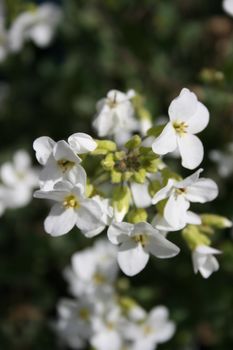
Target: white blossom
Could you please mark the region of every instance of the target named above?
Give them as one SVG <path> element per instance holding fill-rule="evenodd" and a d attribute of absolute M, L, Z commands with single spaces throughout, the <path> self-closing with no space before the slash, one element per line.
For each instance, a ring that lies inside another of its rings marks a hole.
<path fill-rule="evenodd" d="M 39 163 L 44 166 L 39 176 L 41 188 L 48 190 L 52 189 L 55 183 L 62 180 L 67 178 L 71 172 L 79 173 L 80 175 L 79 183 L 82 179 L 85 183 L 86 179 L 86 175 L 84 170 L 79 164 L 81 160 L 71 147 L 66 141 L 62 140 L 58 141 L 57 143 L 49 137 L 44 136 L 36 139 L 33 144 L 33 148 L 36 152 L 36 157 Z"/>
<path fill-rule="evenodd" d="M 150 195 L 148 190 L 148 186 L 149 184 L 147 180 L 142 184 L 137 183 L 132 181 L 131 186 L 130 186 L 134 204 L 135 204 L 137 208 L 146 208 L 152 205 L 152 199 Z"/>
<path fill-rule="evenodd" d="M 71 259 L 71 268 L 67 268 L 65 271 L 65 277 L 69 283 L 69 289 L 74 296 L 90 295 L 94 294 L 101 298 L 105 298 L 113 293 L 113 284 L 117 276 L 118 268 L 116 261 L 117 251 L 116 247 L 106 240 L 98 240 L 93 247 L 74 254 Z"/>
<path fill-rule="evenodd" d="M 119 223 L 113 223 L 108 230 L 108 239 L 114 244 L 119 245 L 118 255 L 117 257 L 118 263 L 121 269 L 126 275 L 131 276 L 135 275 L 144 269 L 149 259 L 150 254 L 151 254 L 159 258 L 168 258 L 173 257 L 179 253 L 179 248 L 168 240 L 157 230 L 147 223 L 142 222 L 134 225 L 124 222 Z"/>
<path fill-rule="evenodd" d="M 216 162 L 219 175 L 224 178 L 230 176 L 233 172 L 233 143 L 230 143 L 227 147 L 226 151 L 224 152 L 217 150 L 212 150 L 210 153 L 210 159 Z"/>
<path fill-rule="evenodd" d="M 35 8 L 30 11 L 26 11 L 20 14 L 15 20 L 9 30 L 8 39 L 9 47 L 11 51 L 16 52 L 20 51 L 26 41 L 31 41 L 39 47 L 43 48 L 49 45 L 54 35 L 55 30 L 61 18 L 61 12 L 58 6 L 54 4 L 50 3 L 45 3 Z"/>
<path fill-rule="evenodd" d="M 112 136 L 116 137 L 121 145 L 123 143 L 130 137 L 131 133 L 139 129 L 139 124 L 134 115 L 134 109 L 131 100 L 135 93 L 131 90 L 126 93 L 121 92 L 117 90 L 112 90 L 108 92 L 107 97 L 100 100 L 97 104 L 97 114 L 95 119 L 93 125 L 96 130 L 99 137 Z"/>
<path fill-rule="evenodd" d="M 143 322 L 131 326 L 128 330 L 128 337 L 133 340 L 133 345 L 131 349 L 134 350 L 154 350 L 157 344 L 163 343 L 171 339 L 174 334 L 175 330 L 175 324 L 168 319 L 168 311 L 166 307 L 162 306 L 159 306 L 152 309 Z"/>
<path fill-rule="evenodd" d="M 101 218 L 102 216 L 102 212 L 101 208 L 95 200 L 86 198 L 85 193 L 85 178 L 79 177 L 80 181 L 77 181 L 75 185 L 68 181 L 63 180 L 56 183 L 53 189 L 48 191 L 40 190 L 35 192 L 34 195 L 37 198 L 45 198 L 53 200 L 57 202 L 52 208 L 44 223 L 45 231 L 53 236 L 59 236 L 68 233 L 75 225 L 84 233 L 86 237 L 92 237 L 96 234 L 95 231 L 104 224 Z M 92 234 L 88 233 L 89 231 L 94 233 Z"/>
<path fill-rule="evenodd" d="M 89 135 L 85 133 L 74 133 L 76 134 L 72 134 L 68 139 L 68 142 L 70 145 L 73 151 L 78 154 L 82 154 L 96 150 L 97 144 L 90 135 Z"/>
<path fill-rule="evenodd" d="M 152 221 L 152 226 L 153 226 L 160 231 L 163 231 L 164 235 L 167 232 L 173 231 L 177 231 L 182 229 L 188 224 L 199 225 L 201 224 L 201 220 L 200 216 L 195 213 L 191 211 L 187 211 L 184 215 L 184 219 L 181 223 L 180 221 L 180 226 L 177 226 L 175 227 L 169 224 L 166 220 L 163 215 L 159 214 L 159 213 L 155 215 L 154 219 Z"/>
<path fill-rule="evenodd" d="M 195 172 L 195 173 L 181 181 L 177 181 L 173 179 L 169 179 L 167 185 L 155 194 L 152 200 L 153 204 L 155 204 L 167 198 L 168 198 L 167 202 L 164 208 L 164 217 L 168 224 L 174 227 L 184 227 L 187 222 L 187 212 L 190 206 L 190 202 L 204 203 L 212 200 L 216 198 L 218 194 L 218 189 L 216 184 L 213 180 L 205 178 L 199 178 L 199 176 L 202 171 L 202 168 Z"/>
<path fill-rule="evenodd" d="M 225 12 L 231 16 L 233 16 L 233 0 L 223 0 L 223 1 L 222 5 Z"/>
<path fill-rule="evenodd" d="M 204 152 L 202 143 L 195 134 L 201 132 L 207 125 L 209 121 L 209 113 L 206 107 L 199 101 L 194 93 L 185 88 L 184 87 L 178 97 L 173 100 L 170 105 L 168 111 L 170 120 L 163 130 L 161 134 L 157 137 L 152 145 L 152 149 L 156 154 L 163 155 L 174 151 L 178 148 L 182 160 L 182 164 L 185 168 L 192 169 L 196 168 L 202 161 Z"/>
<path fill-rule="evenodd" d="M 217 254 L 221 254 L 221 251 L 218 250 L 208 246 L 202 245 L 200 245 L 196 247 L 196 248 L 192 253 L 192 257 L 194 272 L 198 274 L 198 270 L 204 278 L 208 278 L 211 274 L 219 269 L 219 264 L 217 260 L 214 255 Z"/>

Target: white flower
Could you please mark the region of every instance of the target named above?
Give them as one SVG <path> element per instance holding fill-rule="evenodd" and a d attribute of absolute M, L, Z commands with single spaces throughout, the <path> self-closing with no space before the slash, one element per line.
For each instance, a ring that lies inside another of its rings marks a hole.
<path fill-rule="evenodd" d="M 218 150 L 212 150 L 210 153 L 210 159 L 217 163 L 218 172 L 221 177 L 226 177 L 230 176 L 233 172 L 233 143 L 230 143 L 227 148 L 225 153 Z"/>
<path fill-rule="evenodd" d="M 156 138 L 152 146 L 153 151 L 157 154 L 163 155 L 175 151 L 178 147 L 182 160 L 182 164 L 185 168 L 192 169 L 196 168 L 202 161 L 204 152 L 202 143 L 197 136 L 194 135 L 205 129 L 209 121 L 209 113 L 207 109 L 203 104 L 199 102 L 195 94 L 184 88 L 181 92 L 179 96 L 172 101 L 169 107 L 168 114 L 169 112 L 170 122 L 165 127 L 159 137 Z"/>
<path fill-rule="evenodd" d="M 84 170 L 79 164 L 81 160 L 75 153 L 67 142 L 63 140 L 57 142 L 57 143 L 48 137 L 44 136 L 36 139 L 33 144 L 33 148 L 36 152 L 36 157 L 39 163 L 44 166 L 43 170 L 41 172 L 39 177 L 42 188 L 48 190 L 52 189 L 55 183 L 62 180 L 67 178 L 71 172 L 79 173 L 81 178 L 85 183 L 86 179 L 86 175 Z"/>
<path fill-rule="evenodd" d="M 3 163 L 0 169 L 0 176 L 2 183 L 0 187 L 0 213 L 3 213 L 6 208 L 18 208 L 24 206 L 28 204 L 32 198 L 32 189 L 38 185 L 38 178 L 37 171 L 31 167 L 31 160 L 27 152 L 23 150 L 19 150 L 14 154 L 13 158 L 13 162 L 9 162 Z"/>
<path fill-rule="evenodd" d="M 208 278 L 211 274 L 219 269 L 219 264 L 217 260 L 213 255 L 216 254 L 221 254 L 221 251 L 218 250 L 208 246 L 203 245 L 199 245 L 192 253 L 192 257 L 194 272 L 198 274 L 198 270 L 204 278 Z"/>
<path fill-rule="evenodd" d="M 223 6 L 224 11 L 230 15 L 231 16 L 233 16 L 233 0 L 223 0 L 222 6 Z"/>
<path fill-rule="evenodd" d="M 119 245 L 118 257 L 117 258 L 120 268 L 126 275 L 131 276 L 135 275 L 144 269 L 149 259 L 149 255 L 151 254 L 159 258 L 168 258 L 173 257 L 179 253 L 179 248 L 175 245 L 162 236 L 163 235 L 149 224 L 144 222 L 133 225 L 125 222 L 120 223 L 115 223 L 110 226 L 108 230 L 108 239 L 114 244 Z"/>
<path fill-rule="evenodd" d="M 131 330 L 128 330 L 128 336 L 132 339 L 133 343 L 132 350 L 154 350 L 157 344 L 166 342 L 174 335 L 175 329 L 175 324 L 168 319 L 168 311 L 166 307 L 162 306 L 159 306 L 152 309 L 144 321 L 137 325 L 136 324 L 131 326 Z"/>
<path fill-rule="evenodd" d="M 15 20 L 12 25 L 9 31 L 9 47 L 11 51 L 16 52 L 20 51 L 23 46 L 25 41 L 31 40 L 38 46 L 42 48 L 48 46 L 53 38 L 55 29 L 60 21 L 61 16 L 61 12 L 58 6 L 51 3 L 47 3 L 37 7 L 33 10 L 24 12 L 19 15 Z"/>
<path fill-rule="evenodd" d="M 89 231 L 94 231 L 103 225 L 102 218 L 102 210 L 95 200 L 86 198 L 85 195 L 85 178 L 83 178 L 79 184 L 77 181 L 77 186 L 68 181 L 61 181 L 55 184 L 53 190 L 46 191 L 40 190 L 35 192 L 34 197 L 39 198 L 45 198 L 53 200 L 57 202 L 52 208 L 44 223 L 45 231 L 53 236 L 59 236 L 68 233 L 75 225 L 84 233 L 86 237 L 91 237 L 96 234 L 88 234 Z"/>
<path fill-rule="evenodd" d="M 106 240 L 98 240 L 95 244 L 93 248 L 86 249 L 81 252 L 78 252 L 73 255 L 71 261 L 71 268 L 65 269 L 65 277 L 69 283 L 71 292 L 74 296 L 91 295 L 95 295 L 101 298 L 105 298 L 107 294 L 108 296 L 113 293 L 113 284 L 116 278 L 118 270 L 118 267 L 116 262 L 117 250 L 112 244 Z"/>
<path fill-rule="evenodd" d="M 203 169 L 200 169 L 190 176 L 179 182 L 173 179 L 169 179 L 167 185 L 155 194 L 152 200 L 153 204 L 157 203 L 164 199 L 168 198 L 167 202 L 164 209 L 164 217 L 168 224 L 174 227 L 184 227 L 187 222 L 187 212 L 189 208 L 191 202 L 204 203 L 212 200 L 216 198 L 218 194 L 218 189 L 216 183 L 210 179 L 203 178 L 199 178 L 200 173 Z"/>
<path fill-rule="evenodd" d="M 139 128 L 139 123 L 134 117 L 134 109 L 132 104 L 130 100 L 133 96 L 132 90 L 125 94 L 117 90 L 112 90 L 108 92 L 107 97 L 101 100 L 97 104 L 97 115 L 93 123 L 99 137 L 111 136 L 112 135 L 116 137 L 120 138 L 120 143 L 126 142 L 126 134 L 128 138 L 131 133 Z"/>
<path fill-rule="evenodd" d="M 76 134 L 72 134 L 68 139 L 68 142 L 70 145 L 73 151 L 78 154 L 81 154 L 94 151 L 96 149 L 97 145 L 97 144 L 90 135 L 89 135 L 85 133 L 74 133 Z"/>
<path fill-rule="evenodd" d="M 63 338 L 70 347 L 76 349 L 83 349 L 87 341 L 92 334 L 92 318 L 95 313 L 95 308 L 94 301 L 90 301 L 89 299 L 83 298 L 81 300 L 77 301 L 66 299 L 62 299 L 59 303 L 57 308 L 59 317 L 58 321 L 56 325 L 56 329 L 60 337 Z"/>

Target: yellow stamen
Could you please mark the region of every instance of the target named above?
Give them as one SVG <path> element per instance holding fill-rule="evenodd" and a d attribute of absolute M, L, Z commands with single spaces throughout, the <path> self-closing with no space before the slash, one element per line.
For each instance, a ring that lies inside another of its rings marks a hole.
<path fill-rule="evenodd" d="M 87 321 L 90 319 L 90 313 L 88 309 L 86 308 L 81 308 L 79 311 L 79 316 L 82 320 Z"/>
<path fill-rule="evenodd" d="M 66 209 L 71 208 L 79 208 L 80 206 L 80 204 L 76 196 L 72 195 L 70 195 L 66 197 L 65 198 L 63 202 L 63 204 Z"/>
<path fill-rule="evenodd" d="M 186 130 L 188 126 L 185 122 L 183 122 L 176 120 L 178 121 L 173 122 L 173 126 L 176 132 L 179 136 L 184 136 L 187 132 L 187 130 Z"/>
<path fill-rule="evenodd" d="M 58 166 L 60 167 L 63 173 L 64 173 L 69 170 L 72 169 L 75 164 L 74 162 L 64 159 L 60 159 L 62 160 L 57 161 Z"/>
<path fill-rule="evenodd" d="M 143 246 L 141 247 L 145 247 L 148 243 L 148 236 L 144 234 L 139 234 L 134 236 L 133 235 L 133 240 L 137 243 L 139 243 Z"/>

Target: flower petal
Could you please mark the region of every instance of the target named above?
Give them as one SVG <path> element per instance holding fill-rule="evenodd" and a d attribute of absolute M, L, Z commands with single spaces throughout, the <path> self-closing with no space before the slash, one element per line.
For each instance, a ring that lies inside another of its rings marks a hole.
<path fill-rule="evenodd" d="M 198 101 L 196 95 L 188 89 L 187 88 L 183 88 L 180 93 L 180 95 L 173 100 L 170 105 L 168 111 L 169 116 L 171 121 L 175 121 L 177 120 L 182 121 L 186 121 L 190 119 L 195 113 L 197 109 L 197 105 Z"/>
<path fill-rule="evenodd" d="M 68 139 L 68 142 L 75 153 L 81 154 L 93 151 L 97 147 L 97 143 L 95 142 L 91 136 L 85 133 L 74 133 L 76 134 L 72 134 Z"/>
<path fill-rule="evenodd" d="M 198 102 L 197 106 L 197 110 L 195 114 L 188 120 L 188 125 L 187 132 L 193 134 L 199 133 L 200 132 L 204 129 L 205 129 L 209 122 L 209 112 L 208 110 L 202 103 Z"/>
<path fill-rule="evenodd" d="M 36 157 L 38 161 L 41 165 L 45 165 L 49 157 L 52 152 L 55 143 L 51 138 L 46 136 L 44 136 L 37 138 L 33 143 L 33 149 L 34 149 L 36 153 Z"/>
<path fill-rule="evenodd" d="M 86 200 L 82 200 L 80 204 L 80 208 L 76 209 L 77 217 L 77 222 L 76 224 L 79 229 L 83 232 L 86 237 L 90 238 L 99 233 L 98 229 L 104 225 L 104 223 L 101 218 L 102 214 L 102 212 L 101 208 L 94 200 L 90 199 L 84 199 Z"/>
<path fill-rule="evenodd" d="M 66 141 L 62 140 L 59 140 L 54 147 L 53 152 L 54 157 L 56 161 L 62 160 L 62 159 L 71 161 L 75 163 L 79 163 L 81 160 L 72 150 L 68 143 Z"/>
<path fill-rule="evenodd" d="M 52 207 L 50 212 L 44 223 L 45 231 L 53 236 L 59 236 L 67 233 L 73 228 L 76 223 L 77 220 L 77 216 L 73 208 L 65 209 L 64 206 L 59 203 L 60 204 L 56 204 Z"/>
<path fill-rule="evenodd" d="M 154 153 L 161 155 L 162 155 L 166 154 L 175 150 L 177 146 L 177 137 L 174 129 L 171 123 L 169 122 L 165 127 L 161 133 L 154 141 L 152 145 L 152 149 Z"/>
<path fill-rule="evenodd" d="M 189 202 L 185 199 L 183 195 L 171 195 L 166 204 L 164 210 L 164 217 L 165 219 L 169 224 L 175 228 L 180 227 L 181 227 L 186 224 L 186 214 L 187 210 L 189 207 Z"/>
<path fill-rule="evenodd" d="M 136 244 L 133 240 L 129 240 L 125 242 L 119 247 L 118 258 L 117 256 L 118 263 L 122 271 L 128 276 L 133 276 L 137 274 L 144 269 L 149 259 L 149 253 L 145 252 L 141 244 Z"/>
<path fill-rule="evenodd" d="M 200 178 L 197 182 L 190 186 L 186 188 L 186 192 L 185 196 L 190 202 L 194 202 L 203 203 L 214 200 L 217 196 L 218 194 L 218 188 L 216 184 L 213 180 L 205 178 Z"/>
<path fill-rule="evenodd" d="M 204 151 L 202 143 L 197 136 L 191 134 L 187 134 L 180 137 L 178 137 L 178 147 L 181 155 L 182 161 L 182 166 L 188 169 L 193 169 L 195 168 L 202 162 L 204 154 Z"/>
<path fill-rule="evenodd" d="M 131 234 L 134 228 L 134 225 L 129 223 L 123 222 L 115 222 L 113 223 L 112 223 L 107 232 L 108 238 L 113 244 L 119 244 L 129 239 L 129 237 Z"/>
<path fill-rule="evenodd" d="M 169 179 L 167 185 L 157 192 L 152 199 L 152 204 L 156 204 L 162 200 L 169 197 L 172 188 L 176 181 L 172 179 Z"/>
<path fill-rule="evenodd" d="M 134 204 L 135 204 L 137 208 L 146 208 L 150 206 L 152 202 L 152 199 L 148 191 L 148 183 L 147 180 L 144 184 L 140 184 L 136 183 L 135 182 L 131 183 L 131 190 L 133 198 Z"/>
<path fill-rule="evenodd" d="M 174 244 L 165 238 L 161 233 L 156 233 L 156 231 L 153 235 L 149 237 L 150 241 L 149 242 L 147 246 L 146 244 L 145 250 L 153 255 L 158 258 L 170 258 L 176 256 L 180 251 L 179 247 L 178 247 Z"/>

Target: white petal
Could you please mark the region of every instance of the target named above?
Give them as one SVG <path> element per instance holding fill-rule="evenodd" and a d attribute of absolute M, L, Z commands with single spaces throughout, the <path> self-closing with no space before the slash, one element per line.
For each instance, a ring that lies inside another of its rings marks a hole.
<path fill-rule="evenodd" d="M 81 160 L 72 150 L 68 144 L 68 143 L 63 140 L 59 140 L 54 147 L 53 152 L 54 157 L 56 161 L 62 160 L 62 159 L 71 161 L 75 163 L 79 163 Z"/>
<path fill-rule="evenodd" d="M 162 231 L 162 233 L 165 237 L 166 235 L 166 233 L 172 231 L 177 231 L 182 229 L 183 227 L 184 229 L 185 224 L 179 227 L 174 227 L 169 224 L 164 218 L 162 215 L 158 214 L 157 214 L 152 221 L 152 226 L 153 226 L 160 231 Z"/>
<path fill-rule="evenodd" d="M 113 330 L 110 330 L 106 329 L 106 330 L 95 334 L 91 339 L 91 345 L 97 350 L 119 350 L 121 349 L 122 341 L 120 336 L 118 332 Z"/>
<path fill-rule="evenodd" d="M 68 142 L 75 153 L 81 154 L 93 151 L 97 147 L 97 143 L 94 141 L 92 137 L 85 133 L 74 133 L 76 134 L 72 134 L 68 139 Z"/>
<path fill-rule="evenodd" d="M 206 259 L 205 263 L 199 268 L 200 273 L 201 273 L 204 278 L 208 278 L 211 274 L 219 269 L 219 264 L 217 260 L 214 256 L 208 256 Z"/>
<path fill-rule="evenodd" d="M 156 323 L 158 323 L 158 324 L 168 319 L 168 314 L 169 316 L 168 309 L 164 306 L 156 306 L 158 307 L 154 307 L 150 312 L 148 316 L 149 322 L 153 323 L 156 327 Z"/>
<path fill-rule="evenodd" d="M 67 194 L 67 191 L 65 190 L 55 190 L 49 191 L 37 190 L 39 191 L 35 191 L 33 196 L 35 197 L 33 198 L 48 199 L 60 202 L 61 201 L 62 201 Z"/>
<path fill-rule="evenodd" d="M 180 249 L 174 244 L 166 239 L 161 233 L 154 233 L 153 236 L 150 236 L 150 240 L 148 245 L 146 245 L 145 250 L 152 254 L 153 255 L 158 258 L 170 258 L 175 256 L 179 253 Z"/>
<path fill-rule="evenodd" d="M 205 255 L 219 254 L 223 253 L 221 251 L 216 249 L 209 246 L 203 245 L 201 245 L 197 247 L 195 251 L 200 254 Z"/>
<path fill-rule="evenodd" d="M 185 218 L 186 220 L 186 214 L 187 210 L 189 207 L 189 202 L 185 200 L 184 196 L 182 195 L 172 195 L 168 200 L 165 206 L 164 211 L 164 217 L 167 222 L 172 226 L 175 227 L 179 227 L 185 225 L 186 223 Z"/>
<path fill-rule="evenodd" d="M 197 182 L 199 178 L 200 174 L 203 170 L 204 169 L 200 169 L 198 170 L 194 173 L 191 175 L 187 177 L 183 180 L 176 183 L 176 188 L 182 188 L 186 189 L 187 187 L 192 185 L 192 184 Z"/>
<path fill-rule="evenodd" d="M 65 209 L 63 205 L 59 204 L 55 204 L 52 208 L 47 218 L 46 218 L 44 223 L 45 231 L 53 236 L 59 236 L 67 233 L 73 228 L 76 223 L 77 219 L 77 216 L 75 212 L 72 208 L 68 209 Z"/>
<path fill-rule="evenodd" d="M 169 197 L 172 188 L 176 181 L 172 179 L 169 179 L 167 185 L 157 192 L 152 199 L 152 203 L 155 204 L 156 204 L 162 200 Z"/>
<path fill-rule="evenodd" d="M 119 247 L 118 258 L 117 256 L 118 263 L 122 271 L 128 276 L 133 276 L 137 274 L 144 269 L 149 259 L 149 253 L 145 252 L 141 244 L 136 244 L 133 240 L 129 240 L 125 242 Z"/>
<path fill-rule="evenodd" d="M 195 213 L 191 212 L 192 211 L 187 211 L 186 214 L 186 223 L 195 225 L 199 225 L 201 224 L 201 220 L 200 216 Z"/>
<path fill-rule="evenodd" d="M 134 228 L 134 225 L 129 223 L 123 222 L 118 223 L 117 221 L 110 226 L 107 233 L 108 237 L 109 240 L 114 244 L 119 244 L 129 239 L 129 237 L 131 234 Z"/>
<path fill-rule="evenodd" d="M 93 233 L 93 235 L 94 235 L 99 233 L 97 229 L 98 229 L 104 225 L 104 224 L 101 217 L 102 213 L 100 206 L 93 200 L 91 199 L 86 199 L 81 201 L 80 206 L 81 204 L 80 208 L 76 209 L 77 217 L 77 222 L 76 224 L 79 229 L 83 232 L 86 237 L 91 238 Z M 90 235 L 87 234 L 89 233 Z"/>
<path fill-rule="evenodd" d="M 162 155 L 166 154 L 175 150 L 177 146 L 177 137 L 174 129 L 171 123 L 169 122 L 165 127 L 162 132 L 154 141 L 152 145 L 152 149 L 154 153 L 161 155 Z"/>
<path fill-rule="evenodd" d="M 177 120 L 182 121 L 186 121 L 192 117 L 193 116 L 197 109 L 197 105 L 198 101 L 196 95 L 188 89 L 184 87 L 181 91 L 180 95 L 172 101 L 169 107 L 168 113 L 171 121 L 175 121 Z"/>
<path fill-rule="evenodd" d="M 15 167 L 18 172 L 28 170 L 31 164 L 31 160 L 29 154 L 27 152 L 23 150 L 18 150 L 14 155 L 13 160 Z"/>
<path fill-rule="evenodd" d="M 208 110 L 202 103 L 198 102 L 197 109 L 196 113 L 188 120 L 188 125 L 187 132 L 193 134 L 199 133 L 200 132 L 204 129 L 205 129 L 209 122 L 209 112 Z"/>
<path fill-rule="evenodd" d="M 223 6 L 223 8 L 226 12 L 227 13 L 232 16 L 233 16 L 233 0 L 224 0 L 222 4 Z"/>
<path fill-rule="evenodd" d="M 193 169 L 197 167 L 202 161 L 203 159 L 204 151 L 202 143 L 197 136 L 190 134 L 186 134 L 186 135 L 179 137 L 178 138 L 178 147 L 181 155 L 182 161 L 182 166 L 188 169 Z"/>
<path fill-rule="evenodd" d="M 84 169 L 81 165 L 77 164 L 66 174 L 65 178 L 69 181 L 74 185 L 80 185 L 83 187 L 83 191 L 85 190 L 86 186 L 86 179 L 87 177 L 85 169 Z"/>
<path fill-rule="evenodd" d="M 49 157 L 52 152 L 55 143 L 50 137 L 44 136 L 36 139 L 33 143 L 33 149 L 34 149 L 36 153 L 36 157 L 38 161 L 41 165 L 45 165 Z"/>
<path fill-rule="evenodd" d="M 135 182 L 131 183 L 131 190 L 133 198 L 133 201 L 137 208 L 146 208 L 150 206 L 151 206 L 152 200 L 152 199 L 148 191 L 148 183 L 147 180 L 144 184 L 140 184 L 136 183 Z"/>
<path fill-rule="evenodd" d="M 205 178 L 200 178 L 197 182 L 190 186 L 186 188 L 186 192 L 185 196 L 190 202 L 194 202 L 203 203 L 214 200 L 217 196 L 218 194 L 218 188 L 216 184 L 213 180 Z"/>

